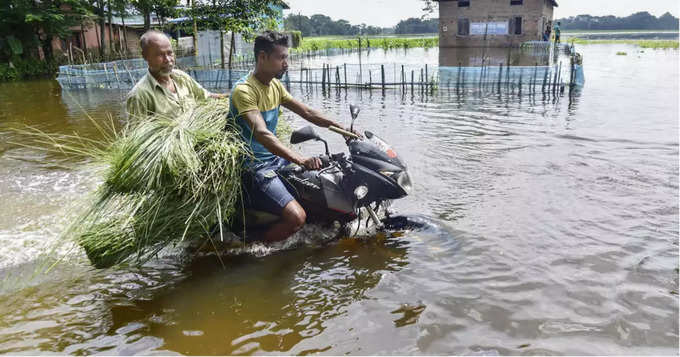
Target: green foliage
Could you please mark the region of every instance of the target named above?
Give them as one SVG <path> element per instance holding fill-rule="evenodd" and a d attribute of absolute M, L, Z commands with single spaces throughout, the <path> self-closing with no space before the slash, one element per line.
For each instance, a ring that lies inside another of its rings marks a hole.
<path fill-rule="evenodd" d="M 403 20 L 398 23 L 395 28 L 395 34 L 411 34 L 434 33 L 438 33 L 439 29 L 439 20 L 435 18 L 436 19 L 429 19 L 425 20 L 418 18 L 408 18 L 410 19 Z"/>
<path fill-rule="evenodd" d="M 239 33 L 243 35 L 247 38 L 253 37 L 256 32 L 262 29 L 272 25 L 272 20 L 279 14 L 272 6 L 280 3 L 279 0 L 212 0 L 210 1 L 195 3 L 193 7 L 184 11 L 184 14 L 196 20 L 200 28 L 205 28 L 219 30 L 225 30 L 229 32 Z"/>
<path fill-rule="evenodd" d="M 645 11 L 643 12 L 638 12 L 626 17 L 604 16 L 579 15 L 555 20 L 555 22 L 561 22 L 561 28 L 564 30 L 576 29 L 581 30 L 642 30 L 646 29 L 667 30 L 677 30 L 679 27 L 679 19 L 667 12 L 658 18 Z"/>
<path fill-rule="evenodd" d="M 17 80 L 19 77 L 18 73 L 17 73 L 16 69 L 7 64 L 0 63 L 0 82 Z"/>
<path fill-rule="evenodd" d="M 1 82 L 44 77 L 53 75 L 57 69 L 57 64 L 53 61 L 43 61 L 31 58 L 27 59 L 16 58 L 15 60 L 11 61 L 11 65 L 8 63 L 0 63 L 0 82 Z"/>
<path fill-rule="evenodd" d="M 355 49 L 361 47 L 381 48 L 386 50 L 391 49 L 426 48 L 430 48 L 438 46 L 438 37 L 409 38 L 381 37 L 370 38 L 366 37 L 359 37 L 357 38 L 307 38 L 303 39 L 301 46 L 291 51 L 296 52 L 306 52 L 330 49 Z"/>
<path fill-rule="evenodd" d="M 616 53 L 616 55 L 621 56 L 626 56 L 627 54 L 626 52 L 620 51 Z"/>
<path fill-rule="evenodd" d="M 634 45 L 638 46 L 642 48 L 659 49 L 679 49 L 679 42 L 676 40 L 591 40 L 579 38 L 570 38 L 569 41 L 571 43 L 583 45 L 594 44 L 623 44 Z"/>
<path fill-rule="evenodd" d="M 40 132 L 34 134 L 36 143 L 72 156 L 86 157 L 102 164 L 103 182 L 95 192 L 91 204 L 69 228 L 63 236 L 83 247 L 95 267 L 108 267 L 130 258 L 144 259 L 153 251 L 187 238 L 208 238 L 210 229 L 216 225 L 224 232 L 223 224 L 233 218 L 241 192 L 242 159 L 248 154 L 247 145 L 240 139 L 236 125 L 226 118 L 229 107 L 228 102 L 210 100 L 193 109 L 170 118 L 162 117 L 141 118 L 121 133 L 113 129 L 114 125 L 105 126 L 92 120 L 106 140 L 93 142 L 75 135 L 58 137 Z"/>
<path fill-rule="evenodd" d="M 313 36 L 340 35 L 376 35 L 384 33 L 385 29 L 364 24 L 356 25 L 352 25 L 347 21 L 342 19 L 335 21 L 326 15 L 316 14 L 309 17 L 302 15 L 290 14 L 284 20 L 284 28 L 289 31 L 295 30 L 301 32 L 304 37 Z"/>
<path fill-rule="evenodd" d="M 14 57 L 19 56 L 23 54 L 23 47 L 20 41 L 15 37 L 11 35 L 6 37 L 6 39 L 8 47 L 11 52 L 11 56 Z"/>
<path fill-rule="evenodd" d="M 19 58 L 27 59 L 36 57 L 40 47 L 47 58 L 51 62 L 51 43 L 54 38 L 66 38 L 71 36 L 71 27 L 78 25 L 89 18 L 92 14 L 90 2 L 83 0 L 52 0 L 48 1 L 18 0 L 2 0 L 0 4 L 0 33 L 2 37 L 0 41 L 0 62 L 15 61 Z"/>
<path fill-rule="evenodd" d="M 302 39 L 302 33 L 299 31 L 291 30 L 293 31 L 286 31 L 292 35 L 292 47 L 295 48 L 299 47 L 301 45 Z"/>

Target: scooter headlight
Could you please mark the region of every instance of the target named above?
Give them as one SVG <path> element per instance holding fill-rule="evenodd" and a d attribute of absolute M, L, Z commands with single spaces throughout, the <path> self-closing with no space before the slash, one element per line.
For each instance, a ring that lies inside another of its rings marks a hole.
<path fill-rule="evenodd" d="M 367 186 L 361 185 L 357 187 L 356 187 L 354 191 L 354 194 L 357 200 L 361 200 L 362 199 L 367 195 L 368 191 L 368 190 Z"/>
<path fill-rule="evenodd" d="M 406 171 L 400 171 L 402 172 L 398 173 L 396 178 L 399 185 L 405 192 L 409 193 L 412 189 L 412 185 L 410 177 Z"/>
<path fill-rule="evenodd" d="M 406 192 L 410 192 L 412 188 L 412 184 L 410 178 L 410 177 L 406 171 L 390 171 L 384 170 L 379 173 L 387 177 L 394 179 L 401 188 Z"/>

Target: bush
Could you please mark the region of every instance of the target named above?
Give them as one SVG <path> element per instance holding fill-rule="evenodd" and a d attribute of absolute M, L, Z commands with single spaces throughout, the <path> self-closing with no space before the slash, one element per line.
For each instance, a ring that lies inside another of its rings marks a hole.
<path fill-rule="evenodd" d="M 299 47 L 301 45 L 302 41 L 302 35 L 301 31 L 289 31 L 292 37 L 292 47 L 295 48 Z"/>
<path fill-rule="evenodd" d="M 4 64 L 0 64 L 0 82 L 10 81 L 14 81 L 18 78 L 18 74 L 15 68 L 13 68 L 7 64 L 2 63 Z"/>
<path fill-rule="evenodd" d="M 54 61 L 45 61 L 37 59 L 16 59 L 11 62 L 13 64 L 5 63 L 0 64 L 0 81 L 10 81 L 43 77 L 52 76 L 57 71 L 58 67 Z"/>

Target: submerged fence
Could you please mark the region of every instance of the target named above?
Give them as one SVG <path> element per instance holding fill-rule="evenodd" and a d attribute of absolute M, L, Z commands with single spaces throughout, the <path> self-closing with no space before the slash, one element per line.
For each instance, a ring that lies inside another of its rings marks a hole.
<path fill-rule="evenodd" d="M 314 67 L 305 66 L 303 61 L 296 65 L 292 60 L 292 67 L 281 80 L 288 87 L 299 85 L 303 87 L 319 86 L 326 91 L 332 88 L 355 88 L 371 90 L 432 91 L 439 89 L 462 91 L 472 88 L 483 91 L 506 91 L 522 93 L 561 93 L 566 86 L 571 87 L 583 85 L 583 72 L 579 55 L 570 48 L 564 48 L 567 57 L 558 57 L 555 52 L 554 65 L 510 66 L 505 62 L 492 63 L 493 59 L 482 59 L 481 64 L 476 66 L 461 66 L 443 67 L 429 65 L 360 63 L 356 64 L 324 64 Z M 147 66 L 143 59 L 134 59 L 89 65 L 61 66 L 57 79 L 62 87 L 67 90 L 94 88 L 129 90 L 147 73 Z M 236 81 L 248 73 L 255 66 L 251 58 L 243 58 L 232 62 L 232 69 L 223 69 L 220 64 L 213 63 L 206 65 L 195 57 L 183 57 L 176 60 L 177 67 L 183 69 L 206 88 L 223 90 L 231 88 Z M 540 51 L 545 49 L 544 43 L 527 44 L 535 47 Z M 344 50 L 335 50 L 330 52 L 341 52 Z M 314 53 L 313 56 L 325 54 Z"/>

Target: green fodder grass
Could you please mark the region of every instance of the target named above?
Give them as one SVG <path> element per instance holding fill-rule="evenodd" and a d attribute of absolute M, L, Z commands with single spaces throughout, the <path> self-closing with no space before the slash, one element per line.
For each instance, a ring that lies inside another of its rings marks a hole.
<path fill-rule="evenodd" d="M 241 192 L 241 163 L 248 151 L 235 126 L 227 121 L 228 104 L 224 101 L 209 101 L 174 118 L 154 117 L 139 121 L 121 134 L 104 150 L 98 151 L 99 159 L 107 163 L 103 184 L 95 192 L 91 205 L 71 226 L 67 232 L 85 251 L 93 264 L 98 267 L 107 267 L 118 263 L 133 255 L 140 259 L 156 250 L 185 238 L 207 236 L 211 228 L 216 225 L 224 232 L 223 224 L 232 218 Z"/>
<path fill-rule="evenodd" d="M 568 40 L 569 43 L 573 42 L 575 44 L 585 45 L 590 44 L 625 44 L 634 45 L 638 46 L 642 48 L 657 49 L 679 49 L 679 42 L 676 40 L 591 40 L 579 38 L 572 38 Z"/>
<path fill-rule="evenodd" d="M 85 209 L 63 234 L 63 238 L 75 242 L 84 249 L 93 265 L 100 268 L 109 267 L 132 258 L 143 261 L 162 248 L 188 238 L 210 237 L 211 230 L 216 226 L 221 234 L 225 232 L 230 221 L 234 218 L 241 195 L 242 163 L 251 153 L 239 135 L 238 128 L 227 116 L 229 106 L 227 101 L 207 101 L 193 109 L 171 118 L 158 116 L 138 120 L 122 130 L 116 130 L 114 125 L 104 125 L 91 118 L 92 123 L 101 131 L 104 141 L 96 141 L 74 135 L 57 136 L 32 129 L 24 132 L 33 136 L 33 145 L 38 145 L 45 150 L 56 151 L 72 156 L 81 156 L 100 164 L 103 182 L 89 198 Z M 287 122 L 280 120 L 279 136 L 288 136 L 291 130 Z"/>
<path fill-rule="evenodd" d="M 371 48 L 395 49 L 422 48 L 430 48 L 438 46 L 438 37 L 406 38 L 383 37 L 377 38 L 363 37 L 359 38 L 307 38 L 303 39 L 301 45 L 292 51 L 297 52 L 309 52 L 330 49 L 351 49 L 364 48 L 370 47 Z"/>

